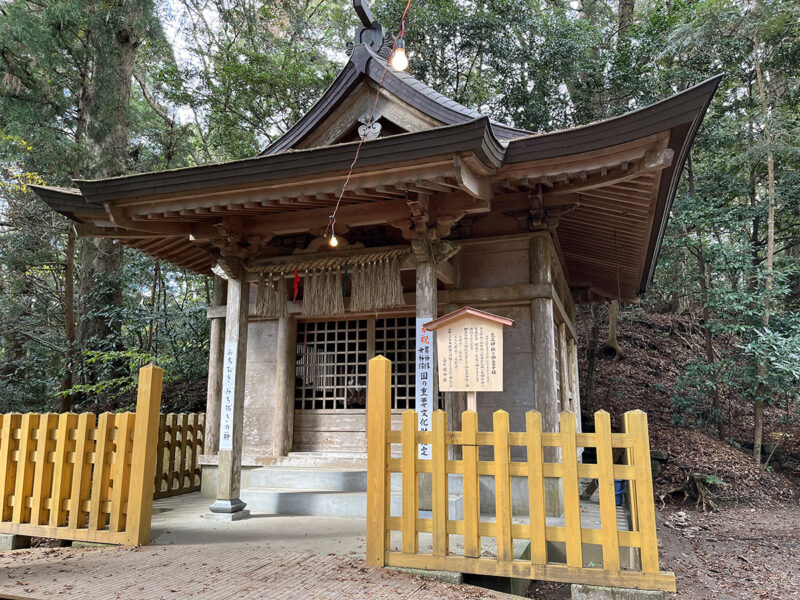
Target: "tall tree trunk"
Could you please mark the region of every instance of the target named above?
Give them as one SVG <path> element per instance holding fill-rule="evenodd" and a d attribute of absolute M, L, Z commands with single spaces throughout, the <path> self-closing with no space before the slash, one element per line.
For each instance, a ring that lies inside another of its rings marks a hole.
<path fill-rule="evenodd" d="M 775 196 L 774 181 L 774 159 L 772 147 L 772 138 L 769 120 L 769 113 L 764 82 L 758 52 L 758 41 L 755 41 L 753 53 L 761 107 L 764 120 L 764 135 L 767 148 L 768 190 L 767 245 L 765 264 L 765 292 L 763 322 L 764 328 L 768 327 L 770 318 L 773 271 L 774 249 Z M 767 370 L 766 364 L 763 360 L 759 368 L 759 375 L 761 380 L 758 386 L 754 414 L 754 460 L 758 465 L 761 461 L 761 451 L 763 439 L 764 415 L 764 409 L 766 390 L 764 380 Z"/>
<path fill-rule="evenodd" d="M 61 383 L 60 412 L 67 412 L 71 410 L 74 400 L 73 395 L 64 393 L 73 388 L 74 378 L 73 370 L 76 341 L 75 312 L 74 305 L 74 277 L 75 255 L 75 229 L 71 222 L 68 226 L 65 254 L 64 293 L 63 301 L 64 307 L 64 324 L 66 341 L 65 362 L 65 374 Z"/>
<path fill-rule="evenodd" d="M 615 362 L 623 359 L 625 355 L 620 346 L 618 340 L 618 301 L 614 300 L 609 303 L 609 329 L 607 339 L 603 346 L 603 351 L 609 355 L 613 352 Z"/>
<path fill-rule="evenodd" d="M 146 342 L 144 348 L 145 353 L 149 353 L 152 349 L 155 332 L 156 322 L 156 312 L 155 310 L 158 287 L 160 280 L 160 261 L 156 260 L 154 268 L 149 305 L 150 315 Z"/>
<path fill-rule="evenodd" d="M 585 390 L 585 401 L 581 403 L 584 408 L 584 414 L 593 415 L 595 411 L 595 406 L 594 395 L 596 376 L 596 360 L 599 341 L 599 309 L 597 303 L 590 304 L 591 328 L 587 343 L 586 353 L 587 361 L 587 376 Z"/>
<path fill-rule="evenodd" d="M 64 394 L 74 386 L 74 372 L 76 367 L 75 354 L 78 349 L 76 327 L 75 298 L 75 266 L 76 232 L 73 223 L 69 222 L 67 226 L 67 242 L 65 250 L 64 297 L 63 303 L 65 335 L 67 347 L 65 353 L 65 374 L 61 383 L 60 412 L 69 412 L 73 407 L 75 400 L 74 394 Z M 77 120 L 75 132 L 75 145 L 79 148 L 84 138 L 90 95 L 89 85 L 90 69 L 90 58 L 87 52 L 82 64 L 81 75 L 81 85 L 77 108 Z M 72 170 L 73 181 L 81 175 L 81 164 L 77 158 Z"/>
<path fill-rule="evenodd" d="M 695 229 L 698 241 L 695 255 L 697 260 L 699 275 L 700 294 L 702 306 L 702 313 L 703 321 L 702 326 L 706 358 L 706 363 L 713 366 L 716 362 L 713 344 L 713 338 L 710 325 L 711 315 L 709 303 L 709 291 L 711 287 L 710 269 L 707 263 L 700 229 Z M 718 436 L 722 439 L 727 438 L 727 425 L 721 414 L 720 397 L 715 374 L 714 385 L 710 393 L 712 402 L 711 415 L 718 420 Z M 696 198 L 696 191 L 691 153 L 687 158 L 687 178 L 690 196 L 692 199 Z"/>
<path fill-rule="evenodd" d="M 125 174 L 128 142 L 130 99 L 134 63 L 144 29 L 147 6 L 145 2 L 114 0 L 107 7 L 108 15 L 105 26 L 91 37 L 96 50 L 90 108 L 87 112 L 87 131 L 92 147 L 95 165 L 93 176 L 103 178 Z M 78 336 L 82 346 L 91 343 L 100 350 L 121 349 L 121 324 L 119 319 L 106 317 L 109 308 L 116 309 L 121 307 L 123 298 L 121 273 L 123 261 L 122 246 L 107 238 L 82 240 L 80 251 L 81 267 L 79 289 L 82 306 Z M 112 365 L 112 376 L 124 375 L 124 364 Z"/>
<path fill-rule="evenodd" d="M 635 0 L 619 0 L 618 5 L 618 17 L 619 37 L 627 37 L 630 26 L 633 22 L 634 12 Z"/>

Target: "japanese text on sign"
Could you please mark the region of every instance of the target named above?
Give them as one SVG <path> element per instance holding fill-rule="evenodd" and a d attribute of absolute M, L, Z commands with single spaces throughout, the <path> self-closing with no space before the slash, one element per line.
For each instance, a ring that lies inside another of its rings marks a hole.
<path fill-rule="evenodd" d="M 222 396 L 221 400 L 220 421 L 219 450 L 232 450 L 233 432 L 234 397 L 236 362 L 237 356 L 237 342 L 228 342 L 225 346 L 223 369 Z"/>
<path fill-rule="evenodd" d="M 473 317 L 466 317 L 437 328 L 437 341 L 440 391 L 502 391 L 503 378 L 502 365 L 502 325 Z"/>
<path fill-rule="evenodd" d="M 418 419 L 418 430 L 423 431 L 430 431 L 432 414 L 434 409 L 433 402 L 433 363 L 434 359 L 433 344 L 433 334 L 422 326 L 432 319 L 423 317 L 416 319 L 416 338 L 415 361 L 416 388 L 415 403 Z M 418 458 L 427 459 L 431 458 L 431 444 L 419 444 L 418 449 Z"/>

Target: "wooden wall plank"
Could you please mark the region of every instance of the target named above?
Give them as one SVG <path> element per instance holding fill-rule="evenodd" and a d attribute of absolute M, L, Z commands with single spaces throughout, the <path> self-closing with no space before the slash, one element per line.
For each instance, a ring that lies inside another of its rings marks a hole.
<path fill-rule="evenodd" d="M 437 556 L 446 556 L 449 551 L 449 537 L 447 533 L 447 522 L 449 515 L 449 503 L 448 480 L 446 465 L 447 453 L 447 446 L 445 440 L 445 435 L 447 428 L 447 414 L 442 410 L 435 410 L 432 416 L 432 432 L 433 436 L 432 453 L 432 509 L 433 531 L 433 554 Z"/>
<path fill-rule="evenodd" d="M 419 476 L 416 470 L 417 447 L 416 436 L 418 424 L 417 419 L 417 412 L 413 410 L 408 410 L 403 413 L 402 421 L 402 550 L 406 553 L 417 553 L 419 546 L 419 538 L 416 528 L 416 522 L 419 515 Z"/>
<path fill-rule="evenodd" d="M 603 560 L 603 568 L 609 570 L 616 571 L 620 569 L 618 532 L 615 487 L 615 483 L 613 471 L 613 449 L 611 441 L 611 425 L 609 412 L 599 410 L 595 415 L 595 427 L 597 442 L 596 446 L 598 471 L 597 481 L 600 507 Z"/>
<path fill-rule="evenodd" d="M 48 460 L 50 452 L 54 451 L 55 439 L 51 440 L 51 433 L 58 429 L 58 414 L 48 413 L 40 416 L 36 451 L 34 455 L 35 471 L 31 502 L 31 525 L 47 524 L 49 520 L 49 510 L 46 505 L 51 496 L 53 480 L 53 463 Z"/>
<path fill-rule="evenodd" d="M 110 438 L 114 423 L 114 415 L 107 412 L 99 414 L 96 432 L 96 442 L 94 456 L 92 476 L 92 487 L 89 512 L 89 529 L 103 529 L 106 525 L 105 503 L 107 503 L 110 480 L 110 468 L 108 462 L 108 456 L 112 442 Z"/>
<path fill-rule="evenodd" d="M 541 564 L 547 564 L 546 527 L 546 514 L 545 489 L 543 467 L 542 434 L 542 414 L 534 410 L 526 412 L 527 466 L 530 526 L 531 562 Z"/>
<path fill-rule="evenodd" d="M 130 487 L 131 452 L 133 443 L 132 438 L 135 420 L 135 415 L 129 412 L 117 414 L 115 419 L 116 437 L 113 468 L 113 483 L 111 499 L 111 511 L 109 521 L 109 529 L 113 532 L 119 532 L 125 530 L 126 518 L 125 509 Z"/>
<path fill-rule="evenodd" d="M 510 449 L 508 436 L 509 430 L 509 414 L 505 411 L 499 410 L 493 413 L 494 439 L 495 490 L 497 561 L 513 561 L 513 544 L 511 528 L 512 517 L 511 479 L 509 466 L 510 462 Z"/>
<path fill-rule="evenodd" d="M 13 460 L 13 454 L 18 448 L 19 443 L 13 435 L 21 428 L 22 415 L 18 413 L 2 414 L 2 439 L 0 443 L 0 521 L 8 521 L 12 520 L 13 510 L 10 501 L 14 493 L 17 468 L 17 462 Z"/>
<path fill-rule="evenodd" d="M 86 511 L 83 507 L 83 501 L 89 499 L 91 487 L 91 457 L 94 451 L 95 442 L 91 439 L 96 427 L 96 415 L 89 413 L 83 413 L 78 416 L 78 423 L 76 433 L 76 442 L 73 466 L 73 474 L 70 497 L 68 525 L 70 529 L 75 530 L 86 527 Z"/>
<path fill-rule="evenodd" d="M 389 479 L 387 470 L 389 457 L 388 432 L 390 426 L 391 382 L 391 361 L 381 356 L 369 360 L 368 377 L 368 424 L 367 428 L 368 448 L 367 533 L 366 561 L 369 565 L 383 566 L 388 537 L 387 525 L 387 501 L 386 492 Z"/>
<path fill-rule="evenodd" d="M 30 509 L 26 504 L 32 492 L 35 465 L 33 461 L 33 454 L 36 443 L 33 439 L 33 435 L 39 423 L 40 415 L 32 413 L 27 413 L 22 416 L 20 431 L 19 447 L 15 490 L 13 498 L 13 522 L 18 523 L 28 523 L 30 519 Z"/>
<path fill-rule="evenodd" d="M 583 567 L 581 529 L 580 495 L 578 483 L 575 415 L 570 412 L 562 412 L 560 416 L 561 455 L 563 474 L 562 480 L 563 486 L 565 528 L 566 540 L 567 565 L 573 567 Z"/>
<path fill-rule="evenodd" d="M 480 510 L 480 495 L 478 472 L 479 449 L 477 443 L 478 417 L 476 412 L 470 410 L 462 413 L 461 417 L 463 434 L 462 453 L 463 475 L 464 537 L 464 555 L 470 557 L 479 557 L 481 553 L 481 543 L 479 534 Z"/>
<path fill-rule="evenodd" d="M 632 499 L 631 508 L 637 515 L 638 529 L 641 533 L 641 570 L 646 573 L 659 573 L 657 538 L 653 493 L 647 417 L 645 413 L 639 410 L 635 410 L 624 413 L 624 428 L 626 433 L 630 433 L 634 439 L 634 446 L 629 451 L 635 473 L 635 481 L 630 482 Z"/>

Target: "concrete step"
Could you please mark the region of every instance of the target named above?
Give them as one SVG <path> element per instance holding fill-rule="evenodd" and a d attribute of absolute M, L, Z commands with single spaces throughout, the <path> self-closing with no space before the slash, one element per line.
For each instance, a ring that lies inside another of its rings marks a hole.
<path fill-rule="evenodd" d="M 367 459 L 365 452 L 290 452 L 287 456 L 277 458 L 272 466 L 289 467 L 319 467 L 334 468 L 357 469 L 366 469 Z"/>
<path fill-rule="evenodd" d="M 364 492 L 367 488 L 367 475 L 366 470 L 322 467 L 269 466 L 248 470 L 246 477 L 245 487 L 251 488 L 280 488 L 300 490 L 312 490 L 346 492 Z"/>
<path fill-rule="evenodd" d="M 284 488 L 262 487 L 251 487 L 241 490 L 241 499 L 247 503 L 247 508 L 254 512 L 285 515 L 338 517 L 353 518 L 365 518 L 367 505 L 366 492 L 342 492 L 310 489 L 302 490 Z"/>

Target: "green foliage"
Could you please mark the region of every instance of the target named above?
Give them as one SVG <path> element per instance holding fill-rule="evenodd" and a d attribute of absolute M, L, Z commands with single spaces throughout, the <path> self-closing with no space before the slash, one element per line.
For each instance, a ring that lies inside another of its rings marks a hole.
<path fill-rule="evenodd" d="M 405 27 L 412 74 L 457 101 L 524 129 L 546 131 L 583 124 L 644 106 L 719 73 L 725 74 L 685 168 L 664 239 L 654 286 L 645 302 L 695 313 L 712 338 L 713 356 L 699 356 L 685 368 L 671 393 L 676 422 L 692 427 L 715 426 L 721 418 L 721 407 L 712 408 L 710 397 L 733 394 L 750 399 L 797 398 L 800 369 L 800 115 L 800 8 L 796 2 L 745 2 L 741 0 L 676 0 L 670 3 L 638 1 L 632 25 L 620 31 L 616 3 L 599 1 L 541 3 L 530 0 L 499 0 L 488 4 L 431 0 L 413 3 Z M 70 176 L 93 177 L 108 170 L 103 141 L 122 122 L 126 142 L 112 151 L 127 172 L 158 170 L 253 155 L 288 129 L 325 91 L 344 61 L 344 48 L 358 22 L 348 1 L 179 0 L 95 3 L 84 0 L 7 0 L 0 13 L 0 409 L 54 407 L 65 372 L 64 288 L 67 223 L 32 197 L 26 186 L 34 182 L 68 186 Z M 208 280 L 126 250 L 121 271 L 94 275 L 74 293 L 80 319 L 101 318 L 118 334 L 84 341 L 76 360 L 73 393 L 84 403 L 97 396 L 124 396 L 141 362 L 153 360 L 166 367 L 167 377 L 182 381 L 203 377 L 206 365 Z M 114 83 L 115 39 L 122 31 L 139 36 L 129 98 L 119 98 Z M 767 153 L 775 155 L 776 259 L 770 286 L 765 269 Z M 406 0 L 376 0 L 374 13 L 395 34 Z M 765 74 L 768 118 L 761 112 L 752 53 L 757 52 Z M 78 257 L 76 280 L 91 269 Z M 765 145 L 765 124 L 773 131 L 773 146 Z"/>

